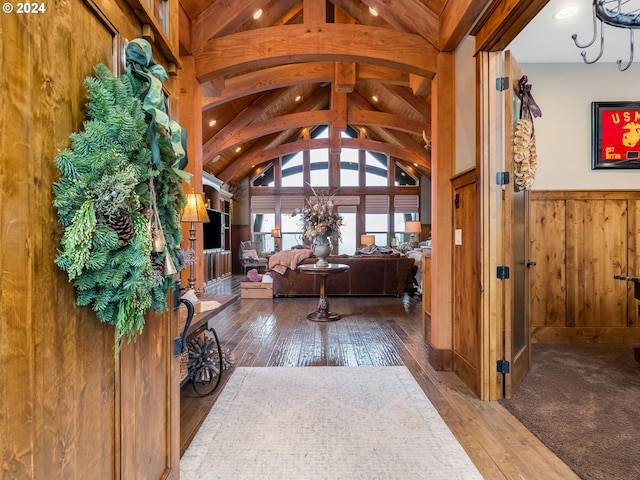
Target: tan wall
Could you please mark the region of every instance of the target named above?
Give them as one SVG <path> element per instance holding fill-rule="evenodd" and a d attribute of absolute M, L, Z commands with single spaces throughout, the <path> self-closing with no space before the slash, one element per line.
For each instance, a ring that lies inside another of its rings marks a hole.
<path fill-rule="evenodd" d="M 623 191 L 619 192 L 599 191 L 549 192 L 531 192 L 530 255 L 536 266 L 530 269 L 531 289 L 531 324 L 533 341 L 543 343 L 595 342 L 600 343 L 634 343 L 640 341 L 640 324 L 638 320 L 638 302 L 634 299 L 633 283 L 614 279 L 614 275 L 638 275 L 640 271 L 640 260 L 636 243 L 638 223 L 640 219 L 640 192 Z"/>
<path fill-rule="evenodd" d="M 100 323 L 90 308 L 77 308 L 75 290 L 53 262 L 62 234 L 52 202 L 52 186 L 59 176 L 53 161 L 58 151 L 70 145 L 69 134 L 80 129 L 84 117 L 85 91 L 82 83 L 97 62 L 113 65 L 114 54 L 118 55 L 124 39 L 139 37 L 140 22 L 124 3 L 105 0 L 90 1 L 70 0 L 63 2 L 45 2 L 46 12 L 31 15 L 13 13 L 0 15 L 0 53 L 3 83 L 0 92 L 0 130 L 2 149 L 0 168 L 0 435 L 2 442 L 1 477 L 15 479 L 87 479 L 142 478 L 140 468 L 146 478 L 172 477 L 170 463 L 177 464 L 179 454 L 167 449 L 174 420 L 166 407 L 168 394 L 172 389 L 172 356 L 167 353 L 172 339 L 171 315 L 149 316 L 144 336 L 135 345 L 126 345 L 119 360 L 114 359 L 114 327 Z M 154 388 L 143 389 L 150 382 Z"/>

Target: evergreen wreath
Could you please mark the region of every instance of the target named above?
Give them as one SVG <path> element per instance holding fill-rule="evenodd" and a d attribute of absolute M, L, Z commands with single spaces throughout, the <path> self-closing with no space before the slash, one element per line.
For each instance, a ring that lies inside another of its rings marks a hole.
<path fill-rule="evenodd" d="M 100 320 L 116 326 L 115 347 L 118 354 L 124 340 L 130 341 L 143 331 L 145 314 L 151 307 L 158 313 L 167 308 L 166 299 L 169 289 L 174 286 L 173 273 L 166 265 L 182 265 L 179 247 L 181 239 L 179 213 L 185 202 L 180 180 L 189 175 L 176 170 L 176 154 L 167 130 L 150 128 L 148 116 L 142 106 L 142 100 L 149 86 L 130 72 L 116 78 L 104 64 L 95 66 L 95 76 L 86 78 L 84 82 L 88 92 L 87 117 L 82 132 L 70 134 L 71 146 L 57 155 L 55 163 L 61 174 L 60 182 L 53 184 L 54 204 L 64 233 L 55 263 L 68 274 L 77 291 L 77 304 L 81 306 L 91 305 Z M 154 250 L 154 232 L 151 227 L 154 219 L 160 222 L 160 232 L 164 234 L 161 251 Z"/>

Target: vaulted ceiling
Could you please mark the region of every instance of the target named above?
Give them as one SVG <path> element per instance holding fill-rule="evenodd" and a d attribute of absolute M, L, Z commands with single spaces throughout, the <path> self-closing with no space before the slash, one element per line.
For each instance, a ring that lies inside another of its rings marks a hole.
<path fill-rule="evenodd" d="M 437 72 L 437 55 L 442 50 L 452 51 L 490 0 L 316 0 L 181 0 L 180 25 L 180 54 L 194 56 L 197 79 L 202 83 L 203 169 L 227 183 L 235 183 L 273 159 L 288 153 L 323 147 L 337 155 L 341 147 L 358 148 L 389 154 L 420 174 L 430 176 L 431 158 L 425 147 L 424 137 L 431 137 L 431 81 Z M 314 139 L 310 133 L 317 125 L 330 125 L 329 139 Z M 340 138 L 348 124 L 358 132 L 359 138 Z M 261 16 L 253 18 L 260 9 Z"/>

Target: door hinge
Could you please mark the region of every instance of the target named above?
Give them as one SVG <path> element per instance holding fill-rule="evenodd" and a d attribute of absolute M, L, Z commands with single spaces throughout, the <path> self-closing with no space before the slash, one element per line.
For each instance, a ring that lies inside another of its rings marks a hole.
<path fill-rule="evenodd" d="M 456 209 L 460 208 L 460 196 L 457 192 L 455 195 L 454 204 Z"/>
<path fill-rule="evenodd" d="M 497 360 L 497 372 L 499 373 L 506 374 L 510 373 L 510 362 L 506 360 Z"/>
<path fill-rule="evenodd" d="M 510 270 L 508 266 L 497 266 L 497 279 L 505 280 L 510 278 Z"/>
<path fill-rule="evenodd" d="M 505 171 L 501 171 L 496 173 L 496 181 L 497 185 L 506 185 L 510 183 L 510 177 L 509 172 Z"/>
<path fill-rule="evenodd" d="M 496 90 L 499 91 L 503 91 L 508 89 L 509 85 L 509 77 L 500 77 L 496 78 Z"/>

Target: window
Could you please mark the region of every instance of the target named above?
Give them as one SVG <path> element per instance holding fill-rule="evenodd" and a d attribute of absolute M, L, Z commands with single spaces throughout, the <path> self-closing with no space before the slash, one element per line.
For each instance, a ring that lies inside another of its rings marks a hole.
<path fill-rule="evenodd" d="M 419 184 L 416 178 L 404 168 L 396 162 L 395 165 L 395 186 L 415 186 Z"/>
<path fill-rule="evenodd" d="M 340 186 L 359 186 L 359 150 L 355 149 L 343 148 L 340 155 Z"/>
<path fill-rule="evenodd" d="M 373 214 L 367 213 L 365 216 L 365 228 L 366 234 L 373 234 L 375 237 L 375 244 L 379 246 L 387 246 L 389 214 Z"/>
<path fill-rule="evenodd" d="M 365 178 L 366 186 L 388 186 L 388 168 L 386 155 L 370 152 L 367 151 L 365 155 L 365 165 L 366 171 Z"/>
<path fill-rule="evenodd" d="M 304 196 L 283 196 L 281 199 L 281 217 L 280 221 L 281 235 L 281 246 L 282 250 L 287 250 L 294 246 L 303 244 L 302 231 L 302 227 L 300 223 L 301 218 L 300 214 L 292 218 L 292 214 L 296 208 L 302 208 L 304 205 Z"/>
<path fill-rule="evenodd" d="M 281 161 L 282 183 L 282 187 L 299 187 L 303 186 L 303 152 L 299 152 L 295 154 L 283 156 Z"/>
<path fill-rule="evenodd" d="M 271 236 L 271 232 L 275 227 L 275 213 L 259 213 L 255 214 L 252 214 L 252 223 L 253 241 L 259 243 L 261 252 L 269 251 L 273 251 L 275 248 L 274 240 Z"/>
<path fill-rule="evenodd" d="M 355 207 L 338 207 L 338 211 L 343 218 L 343 226 L 340 230 L 341 234 L 341 240 L 337 246 L 339 254 L 353 255 L 359 246 L 359 242 L 356 241 L 357 235 L 356 231 L 357 223 L 357 216 Z"/>
<path fill-rule="evenodd" d="M 419 195 L 396 195 L 394 198 L 394 208 L 395 212 L 394 217 L 394 227 L 395 239 L 398 244 L 408 243 L 410 240 L 410 233 L 405 232 L 406 221 L 418 221 L 419 203 Z"/>
<path fill-rule="evenodd" d="M 271 164 L 255 177 L 252 182 L 252 186 L 267 186 L 271 187 L 275 186 L 275 165 Z"/>
<path fill-rule="evenodd" d="M 328 159 L 329 153 L 327 149 L 318 149 L 314 150 L 310 150 L 310 184 L 315 187 L 329 187 L 329 176 Z"/>

